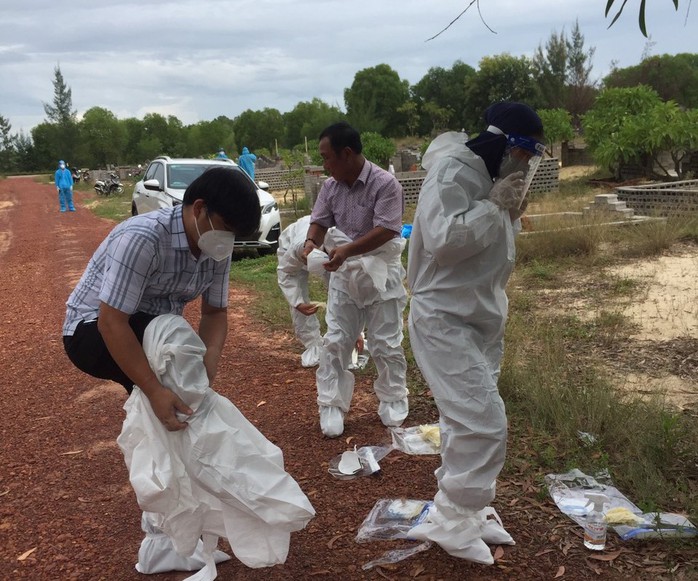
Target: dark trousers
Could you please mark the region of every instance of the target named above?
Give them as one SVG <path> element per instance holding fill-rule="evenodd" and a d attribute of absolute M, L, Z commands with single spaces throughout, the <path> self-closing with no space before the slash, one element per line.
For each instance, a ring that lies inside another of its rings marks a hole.
<path fill-rule="evenodd" d="M 72 336 L 63 336 L 64 349 L 72 363 L 80 370 L 96 378 L 112 380 L 123 385 L 127 392 L 131 393 L 134 383 L 120 368 L 112 357 L 98 329 L 97 320 L 91 321 L 81 321 Z M 129 317 L 129 323 L 138 340 L 142 344 L 144 332 L 147 326 L 156 316 L 149 314 L 138 312 Z"/>

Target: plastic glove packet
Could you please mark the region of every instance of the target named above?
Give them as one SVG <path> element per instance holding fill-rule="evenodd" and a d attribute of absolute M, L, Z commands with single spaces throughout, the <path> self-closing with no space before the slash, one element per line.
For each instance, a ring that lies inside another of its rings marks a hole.
<path fill-rule="evenodd" d="M 698 536 L 698 528 L 689 521 L 685 516 L 672 513 L 645 513 L 639 515 L 644 522 L 639 524 L 631 525 L 611 525 L 615 532 L 620 536 L 622 540 L 641 539 L 661 539 L 675 537 L 685 538 Z"/>
<path fill-rule="evenodd" d="M 356 541 L 360 543 L 376 540 L 385 540 L 408 539 L 407 534 L 411 528 L 419 524 L 427 517 L 429 509 L 434 501 L 429 501 L 405 499 L 379 499 L 364 520 L 357 533 Z"/>

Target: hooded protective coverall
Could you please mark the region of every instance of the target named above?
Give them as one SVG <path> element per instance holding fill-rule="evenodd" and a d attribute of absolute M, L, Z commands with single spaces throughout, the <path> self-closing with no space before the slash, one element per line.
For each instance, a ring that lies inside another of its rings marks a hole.
<path fill-rule="evenodd" d="M 326 320 L 327 326 L 317 375 L 318 405 L 339 408 L 344 415 L 348 412 L 353 394 L 355 380 L 350 368 L 352 353 L 356 339 L 365 327 L 370 352 L 379 374 L 374 382 L 374 390 L 380 402 L 378 413 L 384 425 L 400 425 L 407 412 L 406 408 L 402 413 L 389 404 L 406 401 L 406 364 L 402 347 L 402 314 L 406 305 L 406 292 L 403 284 L 404 272 L 400 257 L 406 241 L 401 238 L 394 238 L 373 251 L 349 259 L 335 272 L 330 275 Z M 324 247 L 329 251 L 338 246 L 350 243 L 351 239 L 337 228 L 332 228 L 325 235 Z"/>
<path fill-rule="evenodd" d="M 231 402 L 210 389 L 203 359 L 206 347 L 184 318 L 176 315 L 160 315 L 149 324 L 144 334 L 143 347 L 150 364 L 161 383 L 174 391 L 195 412 L 186 418 L 188 425 L 184 431 L 169 432 L 153 413 L 147 397 L 136 386 L 124 407 L 127 414 L 118 442 L 129 470 L 129 477 L 141 509 L 147 512 L 143 521 L 167 534 L 179 556 L 187 557 L 202 549 L 205 566 L 192 580 L 209 581 L 216 577 L 215 548 L 219 537 L 226 537 L 236 557 L 246 565 L 255 568 L 283 563 L 287 556 L 291 532 L 302 529 L 315 514 L 312 506 L 295 481 L 284 469 L 282 451 L 266 439 L 240 412 Z M 150 533 L 142 543 L 137 570 L 153 573 L 150 561 L 161 557 Z M 203 535 L 203 548 L 199 540 Z"/>
<path fill-rule="evenodd" d="M 306 264 L 302 258 L 303 247 L 310 222 L 310 216 L 304 216 L 284 229 L 279 238 L 277 276 L 279 286 L 290 307 L 291 316 L 296 337 L 303 343 L 305 350 L 301 357 L 302 367 L 312 367 L 318 364 L 322 342 L 319 320 L 315 314 L 307 316 L 297 310 L 296 306 L 310 301 L 308 282 L 309 275 Z"/>
<path fill-rule="evenodd" d="M 254 182 L 255 176 L 255 164 L 257 156 L 249 151 L 247 147 L 243 147 L 242 152 L 238 160 L 238 164 L 250 177 Z"/>
<path fill-rule="evenodd" d="M 54 178 L 54 182 L 57 189 L 59 201 L 59 207 L 61 212 L 65 212 L 66 210 L 75 211 L 73 200 L 73 189 L 74 181 L 70 170 L 65 165 L 64 161 L 62 159 L 59 163 L 59 168 L 55 171 Z"/>
<path fill-rule="evenodd" d="M 515 230 L 508 213 L 487 199 L 493 183 L 483 160 L 465 146 L 465 134 L 452 132 L 437 137 L 423 157 L 423 166 L 429 171 L 422 186 L 410 241 L 407 276 L 412 293 L 409 319 L 410 339 L 414 356 L 432 392 L 440 414 L 442 466 L 435 471 L 439 487 L 429 521 L 412 529 L 409 537 L 434 540 L 453 555 L 484 563 L 493 563 L 491 552 L 485 543 L 513 543 L 491 508 L 486 507 L 495 497 L 495 482 L 505 460 L 507 425 L 504 404 L 497 389 L 507 308 L 506 284 L 513 268 L 515 255 L 514 236 Z"/>

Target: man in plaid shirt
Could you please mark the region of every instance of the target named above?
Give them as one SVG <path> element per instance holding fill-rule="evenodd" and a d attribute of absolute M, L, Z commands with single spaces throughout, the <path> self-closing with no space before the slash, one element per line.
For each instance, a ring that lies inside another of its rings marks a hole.
<path fill-rule="evenodd" d="M 239 170 L 232 168 L 211 168 L 191 183 L 184 195 L 183 204 L 133 217 L 116 226 L 95 252 L 78 284 L 68 299 L 63 331 L 64 346 L 71 361 L 81 370 L 95 377 L 112 380 L 123 385 L 129 394 L 135 384 L 145 393 L 158 419 L 171 431 L 183 429 L 188 425 L 177 418 L 175 412 L 192 413 L 182 400 L 158 381 L 147 360 L 141 344 L 145 328 L 152 319 L 161 314 L 182 314 L 185 304 L 202 295 L 201 316 L 198 332 L 207 349 L 204 361 L 210 383 L 214 379 L 227 331 L 228 282 L 231 256 L 235 235 L 249 235 L 259 228 L 260 214 L 259 198 L 253 185 Z"/>

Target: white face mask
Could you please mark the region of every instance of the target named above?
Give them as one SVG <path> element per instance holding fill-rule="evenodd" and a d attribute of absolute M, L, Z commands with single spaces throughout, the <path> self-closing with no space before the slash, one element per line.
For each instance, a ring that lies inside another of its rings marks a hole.
<path fill-rule="evenodd" d="M 214 229 L 210 217 L 207 213 L 207 218 L 212 229 L 201 234 L 198 227 L 198 222 L 194 221 L 199 238 L 197 243 L 199 248 L 205 255 L 209 256 L 216 261 L 222 261 L 229 257 L 233 252 L 235 237 L 234 233 L 227 231 Z"/>

